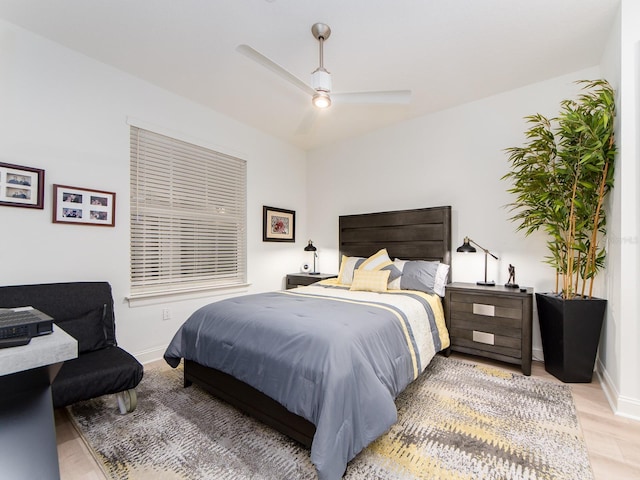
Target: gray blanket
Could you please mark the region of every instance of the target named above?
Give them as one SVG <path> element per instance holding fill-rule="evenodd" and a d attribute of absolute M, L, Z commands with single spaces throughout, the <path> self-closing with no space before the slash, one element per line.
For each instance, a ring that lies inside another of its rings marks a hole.
<path fill-rule="evenodd" d="M 182 357 L 225 372 L 263 392 L 293 412 L 317 426 L 311 449 L 311 460 L 315 464 L 320 480 L 334 480 L 342 477 L 348 461 L 397 421 L 394 399 L 422 370 L 440 347 L 434 339 L 435 322 L 429 305 L 404 295 L 389 295 L 311 287 L 294 290 L 243 296 L 212 303 L 196 311 L 180 328 L 165 352 L 165 360 L 175 368 Z"/>

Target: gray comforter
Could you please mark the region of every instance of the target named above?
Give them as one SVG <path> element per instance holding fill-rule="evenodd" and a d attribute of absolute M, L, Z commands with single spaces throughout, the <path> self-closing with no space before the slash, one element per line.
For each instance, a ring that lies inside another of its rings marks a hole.
<path fill-rule="evenodd" d="M 432 309 L 422 296 L 405 293 L 383 294 L 313 286 L 292 290 L 237 297 L 210 304 L 194 312 L 178 331 L 165 352 L 165 360 L 174 368 L 184 358 L 228 373 L 275 399 L 289 410 L 313 423 L 317 427 L 311 449 L 311 460 L 315 464 L 320 480 L 333 480 L 341 478 L 349 461 L 371 442 L 390 428 L 398 420 L 394 399 L 424 368 L 436 352 L 447 346 L 442 344 Z"/>

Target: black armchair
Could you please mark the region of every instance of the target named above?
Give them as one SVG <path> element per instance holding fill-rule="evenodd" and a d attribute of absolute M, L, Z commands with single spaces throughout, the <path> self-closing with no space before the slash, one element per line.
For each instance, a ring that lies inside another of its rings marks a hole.
<path fill-rule="evenodd" d="M 130 354 L 116 345 L 115 324 L 111 286 L 106 282 L 73 282 L 0 287 L 0 308 L 7 308 L 30 305 L 52 317 L 55 324 L 78 341 L 78 357 L 64 363 L 52 385 L 53 406 L 60 407 L 107 394 L 116 394 L 119 408 L 122 414 L 133 411 L 137 404 L 135 388 L 143 377 L 143 366 Z"/>

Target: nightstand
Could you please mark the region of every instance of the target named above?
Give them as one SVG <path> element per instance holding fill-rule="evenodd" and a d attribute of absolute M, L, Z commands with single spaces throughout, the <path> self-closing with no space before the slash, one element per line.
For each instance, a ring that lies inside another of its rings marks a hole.
<path fill-rule="evenodd" d="M 319 273 L 315 274 L 307 273 L 297 273 L 293 274 L 286 274 L 286 289 L 290 289 L 295 288 L 299 286 L 306 286 L 316 282 L 330 278 L 337 277 L 337 274 L 327 274 Z"/>
<path fill-rule="evenodd" d="M 502 286 L 483 286 L 467 283 L 453 283 L 446 286 L 444 307 L 451 340 L 451 350 L 521 365 L 524 375 L 531 375 L 532 349 L 532 322 L 533 288 L 510 288 Z"/>

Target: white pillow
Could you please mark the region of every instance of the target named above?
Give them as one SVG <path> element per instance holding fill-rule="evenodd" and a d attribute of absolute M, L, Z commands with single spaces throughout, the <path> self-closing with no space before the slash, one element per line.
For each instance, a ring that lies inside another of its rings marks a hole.
<path fill-rule="evenodd" d="M 445 297 L 445 287 L 448 281 L 448 274 L 450 267 L 448 264 L 439 263 L 435 278 L 434 288 L 434 292 L 441 297 Z"/>

